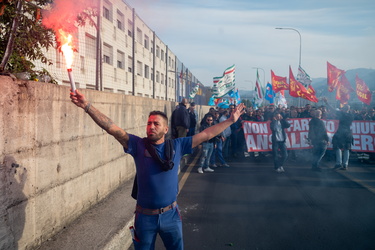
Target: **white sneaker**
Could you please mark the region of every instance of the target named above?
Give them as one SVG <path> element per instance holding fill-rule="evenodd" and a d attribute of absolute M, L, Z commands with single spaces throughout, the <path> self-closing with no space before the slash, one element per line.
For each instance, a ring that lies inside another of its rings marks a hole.
<path fill-rule="evenodd" d="M 275 171 L 279 173 L 283 173 L 285 171 L 281 168 L 283 167 L 280 167 L 275 170 Z"/>
<path fill-rule="evenodd" d="M 214 170 L 209 167 L 208 167 L 203 170 L 206 172 L 214 172 Z"/>
<path fill-rule="evenodd" d="M 215 164 L 211 164 L 210 167 L 217 168 L 217 165 Z"/>
<path fill-rule="evenodd" d="M 224 167 L 231 167 L 226 163 L 220 166 Z"/>
<path fill-rule="evenodd" d="M 198 173 L 203 174 L 203 171 L 201 167 L 199 168 L 198 169 Z"/>
<path fill-rule="evenodd" d="M 285 172 L 284 168 L 282 166 L 280 167 L 282 172 Z"/>

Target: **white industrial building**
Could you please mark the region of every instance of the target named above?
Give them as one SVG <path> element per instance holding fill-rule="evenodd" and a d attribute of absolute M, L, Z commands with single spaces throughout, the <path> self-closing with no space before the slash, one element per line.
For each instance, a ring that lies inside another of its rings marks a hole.
<path fill-rule="evenodd" d="M 124 1 L 120 0 L 100 0 L 101 10 L 100 16 L 96 21 L 99 25 L 92 26 L 78 27 L 78 32 L 74 35 L 76 50 L 72 71 L 77 88 L 94 89 L 104 91 L 171 101 L 179 101 L 184 97 L 188 97 L 190 91 L 199 81 L 194 76 L 183 64 L 172 51 L 138 15 L 135 10 Z M 48 57 L 54 64 L 49 66 L 37 62 L 37 68 L 45 67 L 59 84 L 69 86 L 70 84 L 65 65 L 65 60 L 61 52 L 52 49 L 47 52 Z M 210 96 L 206 97 L 207 88 L 200 88 L 196 98 L 205 103 Z"/>

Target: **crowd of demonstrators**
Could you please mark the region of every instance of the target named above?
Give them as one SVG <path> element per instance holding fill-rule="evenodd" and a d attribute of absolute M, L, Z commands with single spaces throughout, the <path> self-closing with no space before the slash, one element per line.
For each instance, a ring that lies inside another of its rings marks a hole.
<path fill-rule="evenodd" d="M 282 172 L 285 166 L 279 165 L 285 163 L 287 158 L 295 162 L 302 155 L 311 154 L 311 169 L 314 171 L 321 171 L 319 165 L 322 159 L 326 154 L 328 158 L 334 158 L 336 163 L 333 169 L 347 170 L 350 152 L 353 141 L 353 137 L 350 128 L 353 120 L 375 120 L 375 107 L 371 108 L 364 108 L 359 110 L 351 109 L 349 105 L 345 105 L 340 109 L 334 109 L 323 97 L 324 105 L 317 105 L 307 104 L 303 107 L 291 106 L 287 108 L 286 107 L 276 106 L 272 104 L 255 109 L 252 107 L 247 107 L 245 112 L 236 123 L 231 125 L 231 130 L 224 131 L 223 152 L 224 159 L 240 157 L 245 155 L 246 157 L 250 155 L 257 158 L 257 156 L 264 156 L 268 153 L 257 152 L 259 153 L 250 152 L 249 155 L 246 148 L 246 143 L 241 123 L 245 121 L 266 122 L 272 122 L 278 114 L 282 117 L 281 120 L 297 118 L 309 118 L 311 126 L 310 137 L 309 143 L 312 145 L 312 149 L 302 150 L 286 150 L 281 157 L 281 161 L 275 163 L 275 169 L 282 167 L 278 172 Z M 339 120 L 339 127 L 333 138 L 333 150 L 327 151 L 329 141 L 322 119 Z M 225 120 L 226 116 L 230 115 L 231 110 L 236 106 L 230 105 L 228 109 L 218 108 L 220 116 L 219 121 Z M 375 153 L 369 153 L 370 157 L 374 157 Z M 215 166 L 212 160 L 210 166 Z M 276 152 L 281 153 L 280 148 Z M 280 160 L 280 156 L 276 158 Z"/>
<path fill-rule="evenodd" d="M 260 159 L 268 154 L 265 152 L 247 152 L 245 137 L 243 130 L 243 122 L 247 121 L 264 122 L 270 122 L 272 133 L 272 154 L 274 158 L 274 166 L 277 172 L 285 172 L 284 165 L 287 159 L 295 162 L 302 155 L 311 154 L 311 169 L 314 171 L 321 171 L 319 165 L 322 158 L 326 155 L 336 159 L 335 169 L 345 170 L 348 166 L 349 156 L 353 139 L 350 129 L 351 121 L 356 120 L 375 120 L 375 107 L 370 109 L 366 108 L 359 110 L 353 110 L 347 105 L 338 111 L 331 107 L 324 97 L 322 99 L 326 104 L 314 106 L 307 104 L 303 107 L 292 106 L 288 107 L 277 106 L 272 104 L 255 109 L 252 107 L 247 107 L 239 119 L 219 135 L 210 141 L 202 144 L 203 152 L 199 164 L 198 173 L 213 172 L 215 167 L 229 167 L 228 159 L 251 156 Z M 176 132 L 175 138 L 194 135 L 196 126 L 200 127 L 200 131 L 205 128 L 220 123 L 225 122 L 235 108 L 233 104 L 210 108 L 208 113 L 200 120 L 195 112 L 195 104 L 191 103 L 187 109 L 187 100 L 183 99 L 172 115 L 172 126 Z M 295 118 L 307 118 L 311 119 L 309 123 L 309 133 L 308 142 L 312 145 L 312 149 L 302 150 L 299 151 L 286 149 L 284 138 L 282 131 L 286 131 L 284 126 L 280 131 L 280 124 L 287 124 L 286 120 Z M 327 151 L 328 142 L 326 130 L 322 125 L 322 119 L 332 119 L 339 120 L 339 128 L 333 138 L 333 146 L 334 150 Z M 182 123 L 177 121 L 179 116 L 183 120 L 187 117 L 188 122 Z M 186 129 L 187 124 L 189 124 L 188 129 Z M 276 129 L 272 131 L 272 126 Z"/>

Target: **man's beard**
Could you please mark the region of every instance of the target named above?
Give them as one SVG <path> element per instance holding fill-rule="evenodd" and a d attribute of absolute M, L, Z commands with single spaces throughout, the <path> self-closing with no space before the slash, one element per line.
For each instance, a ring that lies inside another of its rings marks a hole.
<path fill-rule="evenodd" d="M 163 139 L 164 133 L 160 132 L 161 133 L 156 133 L 148 134 L 147 136 L 148 140 L 153 141 L 151 142 L 155 142 L 161 139 L 162 137 Z"/>

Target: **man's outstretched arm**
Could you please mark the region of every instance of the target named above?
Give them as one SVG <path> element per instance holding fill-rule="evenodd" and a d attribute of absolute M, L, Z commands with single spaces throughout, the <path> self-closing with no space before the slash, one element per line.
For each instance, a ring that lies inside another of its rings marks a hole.
<path fill-rule="evenodd" d="M 114 124 L 113 121 L 106 116 L 97 109 L 89 102 L 86 99 L 84 95 L 77 90 L 76 91 L 75 93 L 71 92 L 70 95 L 71 100 L 76 106 L 80 107 L 86 111 L 98 126 L 105 130 L 107 133 L 115 137 L 116 140 L 120 142 L 120 143 L 124 148 L 128 148 L 128 144 L 129 138 L 128 134 L 121 128 Z"/>
<path fill-rule="evenodd" d="M 193 136 L 192 141 L 192 146 L 193 148 L 197 146 L 203 142 L 208 140 L 214 137 L 223 131 L 228 127 L 237 121 L 240 116 L 244 113 L 244 104 L 242 103 L 235 108 L 230 117 L 226 120 L 208 128 L 197 134 Z"/>

